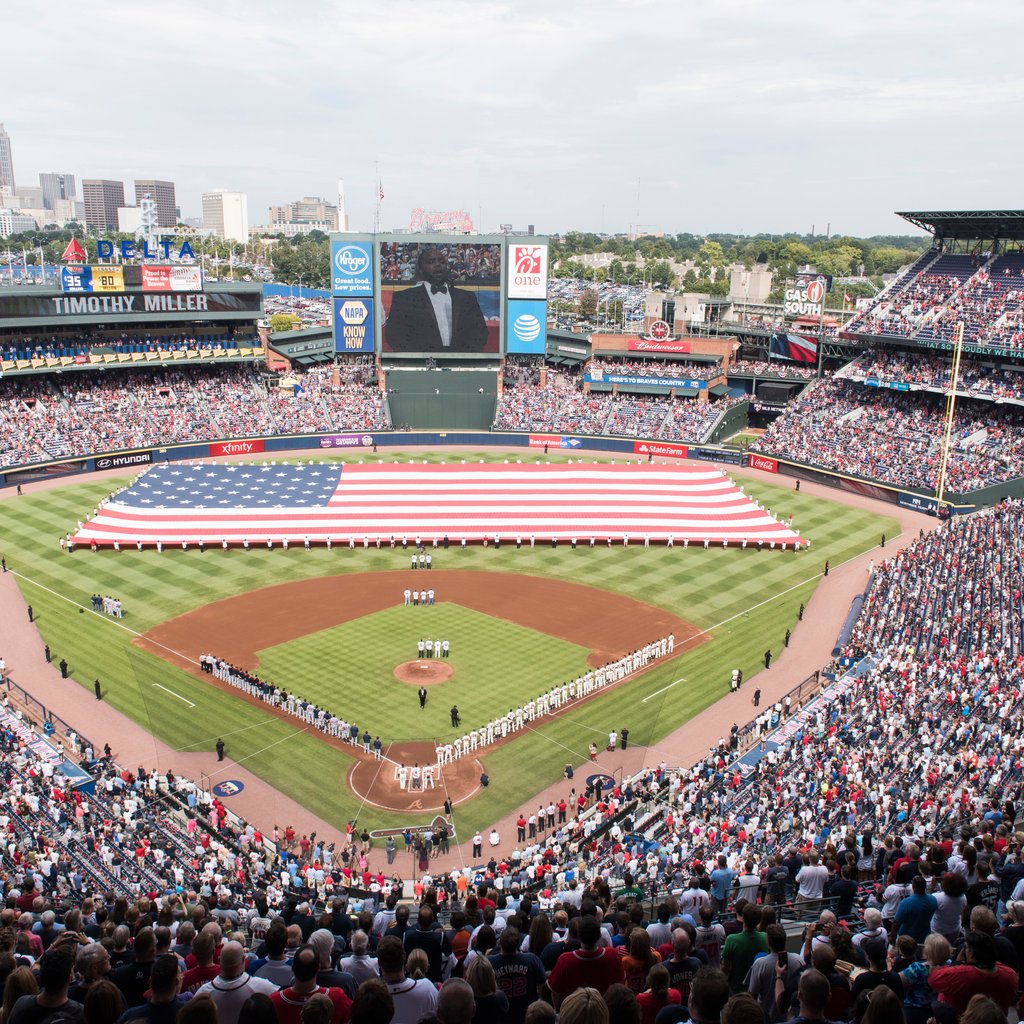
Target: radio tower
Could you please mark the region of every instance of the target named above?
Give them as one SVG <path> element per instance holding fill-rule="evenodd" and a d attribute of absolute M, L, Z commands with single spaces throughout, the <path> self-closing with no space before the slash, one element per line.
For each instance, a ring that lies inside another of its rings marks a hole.
<path fill-rule="evenodd" d="M 136 238 L 142 239 L 149 252 L 155 255 L 158 251 L 159 227 L 159 220 L 157 203 L 151 193 L 146 193 L 140 201 L 140 223 L 135 233 Z"/>

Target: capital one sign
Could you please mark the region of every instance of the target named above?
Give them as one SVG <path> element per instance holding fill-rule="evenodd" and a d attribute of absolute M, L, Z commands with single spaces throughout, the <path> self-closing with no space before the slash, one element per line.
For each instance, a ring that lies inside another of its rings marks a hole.
<path fill-rule="evenodd" d="M 507 298 L 536 299 L 544 299 L 547 295 L 548 247 L 544 245 L 515 243 L 508 246 L 508 273 Z"/>

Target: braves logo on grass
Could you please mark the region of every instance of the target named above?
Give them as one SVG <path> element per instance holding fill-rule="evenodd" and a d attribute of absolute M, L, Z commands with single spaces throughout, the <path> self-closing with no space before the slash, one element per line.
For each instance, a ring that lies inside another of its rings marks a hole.
<path fill-rule="evenodd" d="M 212 795 L 222 798 L 238 795 L 245 787 L 244 783 L 238 780 L 223 780 L 212 787 Z"/>
<path fill-rule="evenodd" d="M 369 835 L 374 839 L 385 839 L 389 837 L 400 837 L 407 831 L 414 835 L 423 834 L 429 831 L 436 833 L 443 828 L 447 828 L 451 836 L 455 834 L 454 826 L 442 815 L 437 815 L 429 824 L 425 825 L 412 826 L 407 829 L 399 828 L 379 829 L 370 831 Z"/>

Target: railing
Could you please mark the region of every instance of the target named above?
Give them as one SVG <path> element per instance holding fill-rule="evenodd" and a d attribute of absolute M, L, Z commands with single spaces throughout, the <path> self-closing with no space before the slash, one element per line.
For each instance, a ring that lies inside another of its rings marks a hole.
<path fill-rule="evenodd" d="M 73 731 L 79 738 L 82 748 L 92 746 L 95 754 L 97 748 L 83 735 L 72 727 L 62 718 L 44 705 L 9 677 L 3 680 L 9 696 L 25 715 L 27 724 L 36 729 L 38 733 L 58 742 L 64 752 L 71 744 L 70 735 Z M 44 726 L 49 722 L 53 727 L 52 733 L 48 732 Z M 79 750 L 73 750 L 72 755 L 79 755 Z"/>

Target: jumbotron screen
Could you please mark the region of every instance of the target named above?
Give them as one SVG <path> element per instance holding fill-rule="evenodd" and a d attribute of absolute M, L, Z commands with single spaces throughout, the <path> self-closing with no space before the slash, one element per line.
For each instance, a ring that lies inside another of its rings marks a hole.
<path fill-rule="evenodd" d="M 500 243 L 444 241 L 434 242 L 383 241 L 379 248 L 380 305 L 383 321 L 381 335 L 383 352 L 434 356 L 499 353 L 501 345 L 501 299 L 502 247 Z"/>

